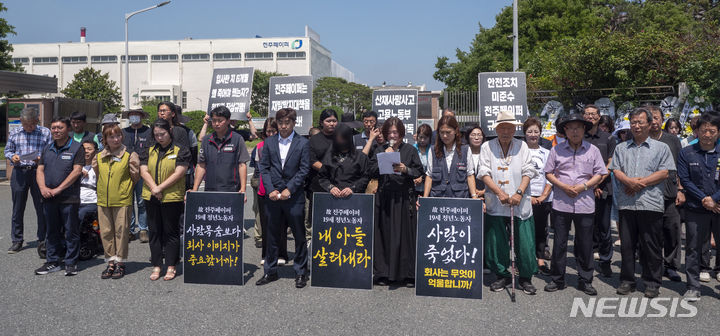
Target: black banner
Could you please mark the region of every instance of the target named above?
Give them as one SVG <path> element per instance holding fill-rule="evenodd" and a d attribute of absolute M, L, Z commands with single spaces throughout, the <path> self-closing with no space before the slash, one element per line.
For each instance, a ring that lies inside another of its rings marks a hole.
<path fill-rule="evenodd" d="M 479 109 L 481 126 L 486 137 L 489 136 L 493 137 L 497 135 L 493 126 L 497 118 L 497 114 L 501 111 L 512 111 L 516 120 L 523 122 L 527 119 L 529 112 L 527 107 L 526 76 L 524 72 L 487 72 L 478 74 L 479 102 Z M 516 136 L 523 136 L 522 127 L 517 125 Z"/>
<path fill-rule="evenodd" d="M 346 198 L 340 199 L 334 197 L 328 193 L 313 193 L 313 220 L 312 259 L 312 269 L 311 286 L 318 287 L 352 288 L 357 289 L 372 289 L 373 259 L 374 194 L 354 194 Z"/>
<path fill-rule="evenodd" d="M 276 112 L 282 108 L 290 107 L 297 111 L 297 117 L 294 129 L 298 134 L 307 135 L 312 126 L 313 118 L 313 80 L 312 76 L 278 76 L 270 78 L 269 85 L 269 103 L 268 112 L 270 117 L 275 117 Z"/>
<path fill-rule="evenodd" d="M 243 237 L 244 194 L 233 192 L 188 192 L 185 207 L 184 238 L 184 283 L 244 285 L 243 270 Z"/>
<path fill-rule="evenodd" d="M 373 91 L 373 97 L 372 110 L 378 114 L 378 125 L 382 124 L 386 120 L 392 117 L 397 117 L 403 122 L 405 129 L 405 134 L 404 141 L 409 144 L 414 144 L 413 136 L 416 132 L 417 124 L 418 100 L 418 91 L 414 89 L 403 89 L 401 90 L 377 90 Z"/>
<path fill-rule="evenodd" d="M 239 68 L 234 68 L 214 69 L 211 84 L 207 114 L 216 107 L 221 106 L 226 106 L 231 112 L 231 120 L 247 120 L 246 113 L 250 110 L 253 76 L 254 72 L 252 67 L 243 67 Z"/>
<path fill-rule="evenodd" d="M 470 199 L 444 198 L 419 198 L 420 206 L 418 213 L 417 251 L 416 274 L 416 296 L 430 296 L 481 299 L 483 282 L 483 222 L 482 201 Z"/>

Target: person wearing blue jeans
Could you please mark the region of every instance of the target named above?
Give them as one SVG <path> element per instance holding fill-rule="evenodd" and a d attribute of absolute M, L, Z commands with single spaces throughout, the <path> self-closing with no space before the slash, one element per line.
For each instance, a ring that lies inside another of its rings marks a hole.
<path fill-rule="evenodd" d="M 138 238 L 141 243 L 147 243 L 149 239 L 148 234 L 147 219 L 145 203 L 144 199 L 142 198 L 143 182 L 139 180 L 134 187 L 133 193 L 134 201 L 137 205 L 137 215 L 135 215 L 135 210 L 131 211 L 131 223 L 130 230 L 131 234 L 136 233 L 138 234 Z"/>

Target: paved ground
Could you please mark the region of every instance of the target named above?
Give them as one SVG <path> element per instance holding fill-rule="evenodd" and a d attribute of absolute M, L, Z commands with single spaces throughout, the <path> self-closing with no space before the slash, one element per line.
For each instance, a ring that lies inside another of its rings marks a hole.
<path fill-rule="evenodd" d="M 251 237 L 245 237 L 245 267 L 248 284 L 244 286 L 220 286 L 184 284 L 182 275 L 170 282 L 150 282 L 149 247 L 136 241 L 130 244 L 130 259 L 127 276 L 120 280 L 101 280 L 99 276 L 105 266 L 100 258 L 80 264 L 80 274 L 74 277 L 66 277 L 60 272 L 44 276 L 33 275 L 33 270 L 42 264 L 35 251 L 33 242 L 19 254 L 9 255 L 4 252 L 11 244 L 9 239 L 11 208 L 10 188 L 3 185 L 0 189 L 0 213 L 4 214 L 0 220 L 0 288 L 0 335 L 75 334 L 144 335 L 175 332 L 184 334 L 221 335 L 348 335 L 365 334 L 369 335 L 532 334 L 578 334 L 582 333 L 619 335 L 630 334 L 713 334 L 717 329 L 717 319 L 720 303 L 717 293 L 718 283 L 714 279 L 704 287 L 702 300 L 696 304 L 698 315 L 692 318 L 569 318 L 573 297 L 588 298 L 572 287 L 556 293 L 541 292 L 547 277 L 535 277 L 532 282 L 540 289 L 537 296 L 528 296 L 518 292 L 517 303 L 511 303 L 506 292 L 492 293 L 485 287 L 483 300 L 452 299 L 416 297 L 412 289 L 380 287 L 367 291 L 316 288 L 294 289 L 292 267 L 285 267 L 281 273 L 282 280 L 263 287 L 256 287 L 254 283 L 262 274 L 259 264 L 260 252 L 254 245 Z M 594 283 L 601 297 L 616 298 L 614 287 L 618 285 L 619 260 L 613 264 L 614 277 L 610 280 L 598 278 Z M 660 296 L 675 298 L 683 294 L 684 283 L 672 283 L 665 280 Z M 34 211 L 29 203 L 26 219 L 26 233 L 33 237 L 36 227 Z M 573 268 L 569 268 L 568 284 L 573 287 L 578 281 Z M 246 219 L 252 215 L 249 202 L 246 206 Z M 634 293 L 632 297 L 641 298 L 642 293 Z M 614 261 L 620 259 L 617 250 Z"/>

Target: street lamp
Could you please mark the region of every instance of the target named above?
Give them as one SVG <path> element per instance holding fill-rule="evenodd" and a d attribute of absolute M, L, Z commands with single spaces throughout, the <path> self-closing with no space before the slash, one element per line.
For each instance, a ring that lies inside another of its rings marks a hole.
<path fill-rule="evenodd" d="M 172 1 L 165 1 L 158 4 L 144 9 L 129 13 L 125 13 L 125 77 L 124 75 L 125 98 L 124 100 L 125 110 L 129 110 L 129 54 L 128 31 L 128 22 L 131 17 L 137 14 L 151 10 L 168 4 Z"/>

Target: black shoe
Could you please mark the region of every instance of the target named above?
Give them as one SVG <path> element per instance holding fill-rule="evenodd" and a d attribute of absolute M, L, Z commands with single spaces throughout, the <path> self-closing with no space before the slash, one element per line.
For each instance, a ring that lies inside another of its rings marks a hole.
<path fill-rule="evenodd" d="M 45 241 L 39 241 L 38 244 L 37 249 L 38 255 L 40 259 L 46 259 L 46 245 Z"/>
<path fill-rule="evenodd" d="M 121 279 L 125 274 L 125 264 L 123 263 L 117 263 L 114 271 L 112 274 L 112 279 Z"/>
<path fill-rule="evenodd" d="M 548 276 L 551 274 L 551 270 L 550 269 L 547 265 L 548 264 L 544 264 L 538 267 L 538 272 L 543 275 Z"/>
<path fill-rule="evenodd" d="M 262 248 L 262 241 L 255 241 L 255 247 L 258 248 Z"/>
<path fill-rule="evenodd" d="M 256 282 L 256 285 L 259 286 L 265 285 L 278 280 L 279 278 L 280 277 L 276 274 L 274 274 L 270 275 L 266 274 L 264 276 Z"/>
<path fill-rule="evenodd" d="M 577 289 L 583 292 L 588 295 L 592 296 L 596 296 L 597 294 L 597 290 L 593 287 L 591 283 L 586 283 L 582 281 L 580 281 L 578 285 Z"/>
<path fill-rule="evenodd" d="M 8 250 L 8 254 L 14 254 L 22 250 L 22 248 L 23 242 L 14 242 Z"/>
<path fill-rule="evenodd" d="M 624 282 L 617 288 L 616 293 L 619 295 L 627 295 L 635 291 L 637 289 L 636 288 L 635 284 L 630 283 L 626 282 Z"/>
<path fill-rule="evenodd" d="M 387 286 L 389 285 L 389 281 L 387 277 L 380 277 L 375 280 L 375 284 L 379 286 Z"/>
<path fill-rule="evenodd" d="M 543 254 L 543 259 L 547 261 L 550 261 L 551 259 L 551 252 L 549 250 L 545 250 Z"/>
<path fill-rule="evenodd" d="M 490 290 L 494 292 L 498 292 L 504 290 L 507 286 L 511 284 L 512 282 L 511 278 L 507 277 L 502 277 L 493 282 L 490 286 Z"/>
<path fill-rule="evenodd" d="M 601 263 L 599 264 L 600 272 L 599 272 L 601 276 L 608 278 L 612 277 L 612 272 L 610 262 L 604 262 L 606 263 Z"/>
<path fill-rule="evenodd" d="M 549 292 L 554 292 L 556 291 L 565 289 L 566 286 L 565 283 L 558 283 L 554 281 L 549 282 L 544 288 L 544 291 Z"/>
<path fill-rule="evenodd" d="M 644 295 L 647 298 L 655 298 L 659 296 L 659 288 L 646 288 Z"/>
<path fill-rule="evenodd" d="M 109 262 L 106 268 L 101 274 L 101 279 L 110 279 L 112 276 L 115 270 L 116 264 L 113 262 Z"/>
<path fill-rule="evenodd" d="M 129 241 L 134 241 L 138 239 L 137 233 L 132 233 L 132 231 L 129 235 Z"/>
<path fill-rule="evenodd" d="M 66 265 L 65 268 L 65 276 L 73 276 L 78 274 L 78 269 L 77 265 Z"/>
<path fill-rule="evenodd" d="M 673 282 L 681 282 L 681 277 L 677 272 L 676 270 L 668 268 L 666 268 L 664 272 L 664 276 L 668 278 Z"/>
<path fill-rule="evenodd" d="M 297 275 L 295 281 L 295 287 L 298 288 L 303 288 L 307 285 L 308 277 L 305 275 Z"/>
<path fill-rule="evenodd" d="M 35 274 L 40 275 L 44 275 L 62 270 L 62 268 L 59 263 L 55 262 L 46 262 L 39 268 L 35 270 Z"/>
<path fill-rule="evenodd" d="M 536 293 L 536 289 L 532 284 L 530 279 L 524 278 L 520 278 L 519 285 L 525 294 L 530 295 L 535 295 Z"/>
<path fill-rule="evenodd" d="M 415 279 L 406 279 L 405 282 L 405 287 L 410 288 L 415 288 Z"/>

